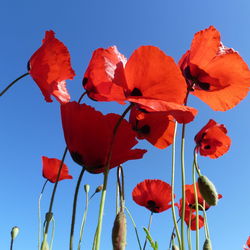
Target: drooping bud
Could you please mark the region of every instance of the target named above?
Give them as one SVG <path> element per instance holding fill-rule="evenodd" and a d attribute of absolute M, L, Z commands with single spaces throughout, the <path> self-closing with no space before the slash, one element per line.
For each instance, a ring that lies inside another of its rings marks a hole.
<path fill-rule="evenodd" d="M 214 185 L 206 176 L 200 176 L 198 179 L 198 183 L 200 192 L 205 201 L 211 206 L 215 206 L 217 204 L 218 200 L 218 194 Z"/>
<path fill-rule="evenodd" d="M 85 184 L 84 187 L 85 192 L 88 193 L 90 190 L 90 185 L 89 184 Z"/>
<path fill-rule="evenodd" d="M 172 246 L 172 250 L 179 250 L 179 247 L 177 245 L 173 244 Z"/>
<path fill-rule="evenodd" d="M 203 250 L 212 250 L 212 245 L 210 239 L 207 238 L 205 241 L 203 246 Z"/>
<path fill-rule="evenodd" d="M 113 227 L 112 232 L 112 236 L 113 250 L 125 250 L 126 244 L 126 232 L 127 234 L 126 225 L 126 217 L 124 212 L 122 211 L 120 211 L 116 216 Z"/>
<path fill-rule="evenodd" d="M 19 233 L 19 228 L 16 226 L 14 226 L 11 231 L 11 239 L 14 240 L 17 236 Z"/>
<path fill-rule="evenodd" d="M 97 193 L 103 190 L 103 184 L 99 186 L 98 186 L 95 191 L 95 193 Z"/>

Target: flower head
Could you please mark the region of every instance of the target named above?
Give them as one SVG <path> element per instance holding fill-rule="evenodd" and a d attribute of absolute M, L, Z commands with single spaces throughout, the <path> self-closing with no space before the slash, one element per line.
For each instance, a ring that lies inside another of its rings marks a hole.
<path fill-rule="evenodd" d="M 55 183 L 57 179 L 59 169 L 62 161 L 55 158 L 49 158 L 45 156 L 42 156 L 43 173 L 43 177 L 49 180 L 50 182 Z M 67 164 L 63 164 L 59 179 L 59 181 L 61 180 L 68 179 L 72 179 L 72 177 L 68 172 L 68 167 L 65 165 Z"/>
<path fill-rule="evenodd" d="M 250 250 L 250 235 L 247 240 L 245 247 L 244 245 L 244 250 Z"/>
<path fill-rule="evenodd" d="M 70 56 L 69 52 L 67 48 L 62 42 L 55 38 L 55 33 L 51 30 L 46 32 L 43 41 L 42 46 L 32 55 L 29 61 L 28 66 L 29 73 L 33 79 L 37 84 L 41 90 L 44 97 L 47 102 L 52 102 L 51 95 L 52 95 L 61 103 L 65 103 L 69 101 L 70 97 L 68 93 L 66 88 L 66 84 L 65 80 L 70 79 L 74 79 L 75 73 L 71 66 L 70 61 Z"/>
<path fill-rule="evenodd" d="M 179 123 L 186 123 L 193 120 L 197 112 L 195 109 L 183 105 L 186 98 L 187 90 L 185 81 L 178 67 L 172 58 L 168 56 L 158 48 L 153 46 L 142 46 L 133 52 L 128 61 L 117 49 L 115 46 L 106 49 L 100 48 L 94 51 L 92 58 L 84 76 L 83 84 L 88 93 L 89 97 L 97 101 L 115 101 L 122 103 L 129 101 L 136 104 L 137 108 L 149 112 L 165 112 L 172 115 Z"/>
<path fill-rule="evenodd" d="M 158 148 L 163 149 L 172 144 L 173 140 L 174 133 L 175 127 L 175 123 L 173 117 L 162 112 L 144 113 L 132 107 L 129 120 L 131 124 L 133 129 L 137 132 L 137 139 L 145 139 Z"/>
<path fill-rule="evenodd" d="M 109 114 L 105 115 L 91 107 L 85 104 L 79 104 L 75 102 L 69 102 L 69 103 L 61 105 L 61 112 L 64 134 L 67 146 L 74 161 L 80 165 L 85 167 L 88 172 L 95 173 L 99 173 L 104 172 L 104 168 L 107 163 L 107 158 L 109 154 L 114 128 L 121 116 L 114 114 Z M 135 133 L 131 128 L 130 124 L 124 119 L 123 119 L 118 128 L 114 141 L 112 149 L 112 154 L 110 162 L 110 168 L 113 168 L 129 160 L 142 158 L 146 150 L 136 149 L 131 149 L 137 144 L 137 140 L 135 138 Z"/>
<path fill-rule="evenodd" d="M 196 143 L 196 148 L 199 153 L 203 156 L 208 156 L 211 158 L 217 158 L 221 156 L 226 153 L 229 149 L 231 144 L 231 140 L 229 136 L 225 135 L 227 134 L 227 130 L 223 124 L 219 124 L 214 121 L 214 120 L 210 119 L 208 123 L 198 132 L 194 139 Z"/>
<path fill-rule="evenodd" d="M 208 28 L 200 31 L 195 34 L 190 49 L 182 57 L 179 62 L 180 67 L 188 85 L 188 88 L 192 94 L 196 96 L 202 100 L 214 110 L 221 111 L 225 111 L 232 108 L 240 102 L 248 94 L 250 83 L 250 72 L 247 65 L 236 51 L 223 45 L 220 40 L 220 33 L 212 25 Z"/>
<path fill-rule="evenodd" d="M 167 183 L 157 179 L 147 179 L 142 182 L 138 184 L 137 185 L 133 190 L 132 195 L 133 199 L 138 205 L 143 206 L 150 210 L 151 212 L 158 213 L 162 212 L 170 208 L 172 204 L 168 204 L 171 202 L 171 190 L 172 190 L 171 186 Z"/>

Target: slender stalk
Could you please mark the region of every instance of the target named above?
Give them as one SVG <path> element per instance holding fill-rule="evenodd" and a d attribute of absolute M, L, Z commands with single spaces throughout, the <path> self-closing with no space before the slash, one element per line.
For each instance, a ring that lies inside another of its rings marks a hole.
<path fill-rule="evenodd" d="M 130 213 L 129 209 L 125 206 L 125 210 L 126 210 L 133 224 L 136 235 L 137 240 L 140 250 L 142 250 L 142 249 L 138 233 L 137 227 L 131 213 Z"/>
<path fill-rule="evenodd" d="M 80 97 L 78 101 L 78 104 L 80 104 L 80 103 L 83 98 L 87 93 L 86 90 Z"/>
<path fill-rule="evenodd" d="M 152 223 L 152 219 L 153 213 L 152 211 L 149 218 L 148 228 L 147 226 L 148 232 L 150 232 L 150 228 Z M 146 237 L 143 248 L 143 250 L 145 250 L 147 242 L 147 237 Z"/>
<path fill-rule="evenodd" d="M 61 172 L 63 165 L 64 160 L 66 156 L 68 150 L 67 146 L 64 151 L 64 152 L 61 162 L 58 172 L 57 179 L 54 185 L 54 186 L 50 202 L 49 211 L 48 210 L 47 214 L 52 214 L 52 211 L 54 199 L 57 187 Z M 48 220 L 46 219 L 44 235 L 42 244 L 41 249 L 44 249 L 46 244 L 47 236 L 48 233 L 50 220 Z"/>
<path fill-rule="evenodd" d="M 88 196 L 88 192 L 86 192 L 86 198 L 85 209 L 81 225 L 80 234 L 79 242 L 78 243 L 78 248 L 76 249 L 80 250 L 81 249 L 81 245 L 83 234 L 84 228 L 86 221 L 88 210 L 89 199 Z"/>
<path fill-rule="evenodd" d="M 14 239 L 11 239 L 10 250 L 13 250 L 13 247 Z"/>
<path fill-rule="evenodd" d="M 192 209 L 191 207 L 189 218 L 189 224 L 187 228 L 187 234 L 188 242 L 188 246 L 189 250 L 192 250 L 192 245 L 190 227 L 191 229 L 191 221 L 192 213 Z"/>
<path fill-rule="evenodd" d="M 79 176 L 78 179 L 75 191 L 73 205 L 72 214 L 71 227 L 70 238 L 70 242 L 69 249 L 72 250 L 73 250 L 73 246 L 74 232 L 75 219 L 76 213 L 77 201 L 79 190 L 80 185 L 82 180 L 83 175 L 85 171 L 85 168 L 83 167 Z"/>
<path fill-rule="evenodd" d="M 173 139 L 172 148 L 172 169 L 171 184 L 172 188 L 171 195 L 171 204 L 172 214 L 174 225 L 175 230 L 177 235 L 179 246 L 181 246 L 181 240 L 178 226 L 176 218 L 175 207 L 174 203 L 175 203 L 174 199 L 175 199 L 174 191 L 175 179 L 175 144 L 176 140 L 177 126 L 177 122 L 175 122 L 175 126 Z"/>
<path fill-rule="evenodd" d="M 181 242 L 182 250 L 185 250 L 184 237 L 184 227 L 185 209 L 186 196 L 185 193 L 185 168 L 184 157 L 185 139 L 185 124 L 183 124 L 182 126 L 182 130 L 181 147 L 181 166 L 182 184 L 182 210 L 181 227 Z"/>
<path fill-rule="evenodd" d="M 1 92 L 0 93 L 0 98 L 6 91 L 7 93 L 7 90 L 13 86 L 16 82 L 28 75 L 30 74 L 28 72 L 24 74 L 19 77 L 13 81 Z"/>
<path fill-rule="evenodd" d="M 199 212 L 198 205 L 199 207 L 198 198 L 198 194 L 196 184 L 196 177 L 195 170 L 197 170 L 198 169 L 196 164 L 197 160 L 196 162 L 197 153 L 196 155 L 196 150 L 194 150 L 194 154 L 193 167 L 192 175 L 193 179 L 193 183 L 195 198 L 195 202 L 196 218 L 196 250 L 199 250 Z"/>
<path fill-rule="evenodd" d="M 132 108 L 133 104 L 130 104 L 123 113 L 117 122 L 115 126 L 113 131 L 113 135 L 111 140 L 110 147 L 106 163 L 104 169 L 105 169 L 104 173 L 103 188 L 101 196 L 101 200 L 100 204 L 99 213 L 98 223 L 96 231 L 92 249 L 99 250 L 100 246 L 100 240 L 102 228 L 103 215 L 105 202 L 106 196 L 106 191 L 107 187 L 109 170 L 112 156 L 112 151 L 114 142 L 119 126 L 121 123 L 123 119 L 129 111 Z"/>
<path fill-rule="evenodd" d="M 44 184 L 40 193 L 40 195 L 38 201 L 38 250 L 40 249 L 40 245 L 41 231 L 41 210 L 40 206 L 43 193 L 43 192 L 48 181 L 48 179 L 47 179 Z"/>
<path fill-rule="evenodd" d="M 205 222 L 205 228 L 204 226 L 205 230 L 205 235 L 207 239 L 210 239 L 210 235 L 209 230 L 207 219 L 206 212 L 204 208 L 205 206 L 205 204 L 203 206 L 201 205 L 198 206 L 202 209 Z M 205 203 L 205 201 L 203 202 Z"/>
<path fill-rule="evenodd" d="M 52 218 L 52 233 L 50 245 L 50 250 L 52 250 L 53 243 L 54 239 L 55 231 L 55 220 L 53 216 Z"/>
<path fill-rule="evenodd" d="M 170 241 L 169 246 L 169 250 L 171 248 L 171 244 L 174 244 L 172 242 L 175 237 L 174 231 L 176 230 L 175 225 L 172 230 Z M 178 224 L 178 223 L 181 219 L 181 217 L 179 217 L 177 221 L 177 226 Z"/>

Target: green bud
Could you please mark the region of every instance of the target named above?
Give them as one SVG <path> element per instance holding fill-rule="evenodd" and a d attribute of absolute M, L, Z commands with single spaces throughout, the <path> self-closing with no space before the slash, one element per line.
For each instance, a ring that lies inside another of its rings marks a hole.
<path fill-rule="evenodd" d="M 112 232 L 112 236 L 113 250 L 125 250 L 126 242 L 126 221 L 126 217 L 123 211 L 120 211 L 116 216 L 113 227 Z"/>
<path fill-rule="evenodd" d="M 45 241 L 42 245 L 41 250 L 49 250 L 50 249 L 47 241 Z"/>
<path fill-rule="evenodd" d="M 19 228 L 16 226 L 14 226 L 11 231 L 11 238 L 14 240 L 17 236 L 19 233 Z"/>
<path fill-rule="evenodd" d="M 173 244 L 172 246 L 172 250 L 179 250 L 179 247 L 177 245 Z"/>
<path fill-rule="evenodd" d="M 217 204 L 218 200 L 218 194 L 214 185 L 206 176 L 200 176 L 198 179 L 198 184 L 200 192 L 205 201 L 211 206 L 215 206 Z"/>
<path fill-rule="evenodd" d="M 205 241 L 203 246 L 203 250 L 212 250 L 212 247 L 210 239 L 207 238 Z"/>
<path fill-rule="evenodd" d="M 89 184 L 85 184 L 84 187 L 85 192 L 88 193 L 90 190 L 90 185 Z"/>

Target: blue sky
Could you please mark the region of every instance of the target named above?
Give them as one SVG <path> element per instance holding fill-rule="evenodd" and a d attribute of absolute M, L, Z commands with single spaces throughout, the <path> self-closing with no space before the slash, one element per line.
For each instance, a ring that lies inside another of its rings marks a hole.
<path fill-rule="evenodd" d="M 114 45 L 127 57 L 137 48 L 142 45 L 152 45 L 160 47 L 163 51 L 174 58 L 176 63 L 189 47 L 195 32 L 213 25 L 221 32 L 222 40 L 225 45 L 239 51 L 246 63 L 250 64 L 250 52 L 249 47 L 250 35 L 249 31 L 250 21 L 249 14 L 250 4 L 249 0 L 233 1 L 202 1 L 130 0 L 84 1 L 76 0 L 71 2 L 63 0 L 59 1 L 13 1 L 2 1 L 0 12 L 1 33 L 0 48 L 0 88 L 2 89 L 14 79 L 27 71 L 26 66 L 30 57 L 40 45 L 46 30 L 54 29 L 56 36 L 69 48 L 72 64 L 77 76 L 67 84 L 72 100 L 77 100 L 83 91 L 81 84 L 83 75 L 93 52 L 96 48 Z M 38 197 L 44 181 L 41 174 L 41 155 L 61 159 L 65 145 L 61 123 L 59 102 L 45 103 L 39 89 L 29 75 L 27 77 L 19 82 L 0 99 L 1 127 L 0 131 L 1 199 L 1 213 L 0 241 L 1 249 L 8 249 L 11 228 L 16 225 L 20 227 L 20 233 L 15 243 L 15 249 L 37 249 L 37 207 Z M 249 234 L 250 209 L 249 190 L 249 143 L 250 137 L 249 96 L 237 106 L 228 112 L 215 112 L 195 97 L 190 98 L 189 105 L 198 109 L 199 113 L 194 122 L 188 125 L 186 143 L 186 167 L 190 170 L 192 162 L 193 137 L 211 118 L 225 125 L 232 140 L 231 150 L 225 155 L 217 160 L 198 157 L 204 173 L 215 183 L 218 190 L 223 196 L 218 205 L 208 211 L 208 217 L 212 240 L 214 249 L 225 249 L 230 250 L 241 249 Z M 135 216 L 142 241 L 144 237 L 142 229 L 148 222 L 149 211 L 133 203 L 131 193 L 136 184 L 147 178 L 158 178 L 170 183 L 171 147 L 164 150 L 157 149 L 145 142 L 140 142 L 137 147 L 149 149 L 143 160 L 127 162 L 124 166 L 126 181 L 126 204 Z M 66 162 L 74 179 L 60 182 L 54 208 L 56 223 L 55 250 L 68 249 L 68 244 L 73 194 L 80 168 L 68 155 Z M 115 209 L 115 170 L 110 172 L 101 249 L 111 250 L 111 231 Z M 152 237 L 159 242 L 160 249 L 166 249 L 173 225 L 170 210 L 153 216 Z M 99 204 L 97 195 L 91 203 L 83 240 L 83 249 L 91 249 Z M 85 98 L 86 102 L 105 113 L 116 112 L 121 114 L 124 108 L 114 103 L 95 103 Z M 102 175 L 86 174 L 83 179 L 84 183 L 90 184 L 92 192 L 102 181 Z M 128 218 L 128 250 L 137 249 L 136 240 L 131 223 Z M 84 194 L 82 185 L 76 227 L 76 239 L 84 204 Z M 43 212 L 47 211 L 52 185 L 48 185 L 42 203 Z M 180 171 L 178 169 L 176 189 L 180 188 Z M 191 184 L 191 176 L 187 172 L 187 183 Z M 177 200 L 181 195 L 177 190 Z"/>

